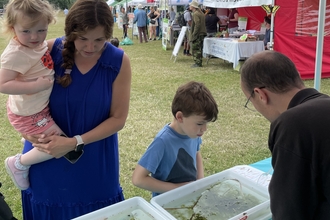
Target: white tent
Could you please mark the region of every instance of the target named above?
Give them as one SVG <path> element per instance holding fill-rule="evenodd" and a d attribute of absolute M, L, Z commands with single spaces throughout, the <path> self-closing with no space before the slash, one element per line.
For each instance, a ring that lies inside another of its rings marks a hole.
<path fill-rule="evenodd" d="M 205 6 L 216 8 L 235 8 L 244 7 L 257 6 L 266 5 L 270 5 L 272 4 L 272 0 L 252 0 L 238 1 L 234 1 L 208 0 L 204 0 L 203 3 L 204 7 Z"/>
<path fill-rule="evenodd" d="M 108 0 L 107 3 L 109 6 L 116 1 L 114 0 Z"/>
<path fill-rule="evenodd" d="M 170 0 L 167 2 L 169 2 L 168 4 L 173 6 L 176 5 L 190 5 L 188 4 L 192 2 L 192 0 Z M 204 0 L 198 0 L 199 5 L 200 4 L 204 4 L 203 1 Z"/>
<path fill-rule="evenodd" d="M 131 5 L 135 5 L 135 6 L 139 4 L 142 4 L 144 6 L 154 6 L 158 4 L 156 2 L 150 3 L 147 2 L 147 0 L 133 0 L 129 2 L 128 5 L 133 6 Z"/>

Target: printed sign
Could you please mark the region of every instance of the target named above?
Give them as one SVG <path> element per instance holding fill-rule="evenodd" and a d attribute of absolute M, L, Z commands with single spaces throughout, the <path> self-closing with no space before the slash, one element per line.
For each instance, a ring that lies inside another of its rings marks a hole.
<path fill-rule="evenodd" d="M 204 7 L 205 6 L 216 8 L 235 8 L 244 7 L 255 6 L 268 5 L 272 4 L 272 0 L 204 0 L 203 3 Z"/>

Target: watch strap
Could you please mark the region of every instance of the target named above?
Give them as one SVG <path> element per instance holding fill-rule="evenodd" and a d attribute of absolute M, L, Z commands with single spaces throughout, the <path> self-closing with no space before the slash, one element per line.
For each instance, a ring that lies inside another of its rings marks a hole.
<path fill-rule="evenodd" d="M 84 144 L 84 143 L 81 136 L 79 135 L 75 135 L 74 138 L 76 138 L 77 142 L 75 149 L 75 151 L 79 151 L 83 150 Z"/>

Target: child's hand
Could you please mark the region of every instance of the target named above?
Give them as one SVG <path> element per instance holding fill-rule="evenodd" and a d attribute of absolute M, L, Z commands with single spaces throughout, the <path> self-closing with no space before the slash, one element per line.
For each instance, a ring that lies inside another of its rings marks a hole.
<path fill-rule="evenodd" d="M 36 82 L 36 89 L 37 87 L 39 91 L 47 90 L 48 89 L 52 86 L 53 86 L 53 84 L 54 80 L 49 79 L 51 78 L 45 77 L 40 77 L 36 80 L 35 84 Z"/>

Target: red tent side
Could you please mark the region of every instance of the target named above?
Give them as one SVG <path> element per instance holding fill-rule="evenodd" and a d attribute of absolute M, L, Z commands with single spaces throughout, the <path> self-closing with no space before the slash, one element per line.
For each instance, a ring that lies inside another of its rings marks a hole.
<path fill-rule="evenodd" d="M 249 7 L 239 8 L 237 9 L 240 17 L 247 17 L 247 30 L 260 30 L 261 25 L 263 22 L 266 15 L 266 12 L 259 6 L 257 7 Z"/>
<path fill-rule="evenodd" d="M 303 79 L 314 79 L 315 69 L 316 47 L 317 36 L 316 38 L 317 29 L 319 0 L 295 0 L 291 1 L 285 0 L 275 0 L 275 4 L 280 6 L 279 10 L 276 13 L 274 21 L 274 50 L 278 51 L 288 56 L 295 64 L 300 74 Z M 330 78 L 330 47 L 327 46 L 330 45 L 330 2 L 327 5 L 327 12 L 325 26 L 325 32 L 323 52 L 322 63 L 322 78 Z M 248 17 L 247 30 L 260 30 L 260 26 L 266 13 L 260 6 L 256 7 L 248 7 L 238 8 L 239 16 Z"/>
<path fill-rule="evenodd" d="M 304 35 L 296 33 L 296 29 L 298 24 L 297 19 L 297 9 L 299 9 L 298 5 L 299 1 L 276 0 L 275 4 L 280 6 L 280 8 L 277 12 L 275 16 L 274 27 L 274 50 L 278 51 L 288 56 L 295 64 L 300 74 L 303 79 L 313 79 L 315 70 L 316 42 L 316 36 Z M 330 44 L 330 37 L 326 36 L 324 39 L 324 43 L 322 65 L 322 78 L 330 77 L 330 47 L 325 46 Z M 308 0 L 314 7 L 318 7 L 318 1 L 312 0 Z M 317 15 L 316 13 L 313 19 L 317 19 Z M 299 15 L 305 13 L 301 11 Z"/>

